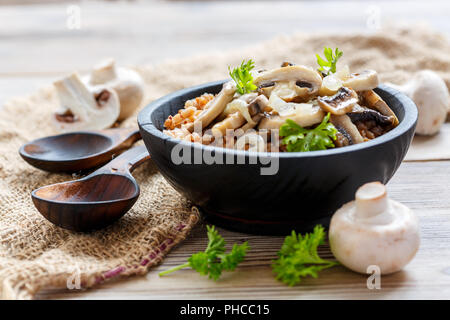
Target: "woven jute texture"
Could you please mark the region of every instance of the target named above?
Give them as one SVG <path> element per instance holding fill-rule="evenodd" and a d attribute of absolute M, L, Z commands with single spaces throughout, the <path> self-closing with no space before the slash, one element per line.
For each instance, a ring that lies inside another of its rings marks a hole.
<path fill-rule="evenodd" d="M 50 85 L 31 96 L 13 99 L 6 103 L 0 118 L 0 292 L 2 298 L 19 299 L 30 299 L 39 290 L 50 287 L 65 287 L 79 276 L 81 286 L 87 288 L 112 278 L 146 273 L 151 267 L 160 262 L 170 249 L 184 239 L 198 220 L 198 211 L 165 182 L 151 161 L 137 169 L 134 174 L 141 188 L 141 195 L 134 207 L 119 221 L 103 230 L 90 233 L 77 233 L 58 228 L 44 219 L 33 206 L 30 195 L 31 191 L 41 186 L 72 179 L 70 175 L 46 173 L 33 168 L 19 158 L 18 149 L 22 144 L 33 139 L 55 133 L 49 123 L 51 113 L 58 106 L 54 88 Z M 411 29 L 397 29 L 366 35 L 308 35 L 300 34 L 278 37 L 261 44 L 224 53 L 216 53 L 153 65 L 136 67 L 146 81 L 146 103 L 172 91 L 209 81 L 226 78 L 227 65 L 238 65 L 243 58 L 253 58 L 260 67 L 269 68 L 277 66 L 283 61 L 290 61 L 300 64 L 315 65 L 315 53 L 321 52 L 324 46 L 338 47 L 345 52 L 341 64 L 348 64 L 353 71 L 371 67 L 379 72 L 382 81 L 403 82 L 415 71 L 426 68 L 438 71 L 450 88 L 450 47 L 445 38 L 423 27 Z M 122 123 L 124 127 L 137 126 L 135 116 Z"/>

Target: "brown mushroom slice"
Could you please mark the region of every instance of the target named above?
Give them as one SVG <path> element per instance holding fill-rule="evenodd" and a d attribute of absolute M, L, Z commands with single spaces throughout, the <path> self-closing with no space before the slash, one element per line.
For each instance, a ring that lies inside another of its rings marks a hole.
<path fill-rule="evenodd" d="M 246 104 L 244 101 L 237 99 L 231 102 L 227 107 L 232 113 L 227 114 L 226 118 L 219 122 L 214 125 L 211 129 L 214 135 L 225 135 L 227 129 L 236 129 L 241 127 L 247 120 L 246 126 L 246 130 L 255 127 L 258 123 L 262 117 L 257 117 L 262 110 L 268 105 L 268 101 L 266 97 L 261 94 L 251 101 L 250 104 Z M 233 107 L 233 103 L 240 106 Z"/>
<path fill-rule="evenodd" d="M 394 127 L 398 125 L 399 121 L 395 114 L 384 101 L 381 97 L 372 90 L 368 90 L 360 93 L 360 97 L 362 101 L 362 104 L 368 107 L 376 110 L 382 114 L 383 115 L 391 118 L 392 124 Z"/>
<path fill-rule="evenodd" d="M 228 129 L 233 129 L 233 130 L 241 127 L 245 122 L 246 121 L 244 117 L 241 113 L 237 111 L 237 112 L 231 114 L 226 118 L 220 122 L 216 123 L 211 129 L 212 134 L 217 137 L 220 136 L 225 136 L 227 128 Z"/>
<path fill-rule="evenodd" d="M 338 115 L 342 115 L 352 110 L 354 105 L 358 102 L 358 96 L 354 90 L 345 87 L 341 87 L 335 95 L 331 96 L 318 97 L 317 99 L 320 107 L 326 112 L 330 112 L 332 114 Z"/>
<path fill-rule="evenodd" d="M 351 74 L 348 78 L 343 80 L 343 86 L 351 88 L 357 92 L 362 91 L 369 90 L 373 89 L 377 87 L 379 83 L 377 72 L 373 70 L 366 70 L 359 73 L 355 73 Z"/>
<path fill-rule="evenodd" d="M 262 119 L 259 124 L 258 127 L 259 130 L 265 129 L 268 130 L 279 129 L 282 124 L 284 124 L 287 119 L 291 119 L 298 124 L 303 127 L 308 127 L 320 123 L 323 119 L 325 115 L 322 109 L 318 106 L 311 104 L 298 104 L 290 103 L 295 106 L 293 112 L 287 115 L 271 115 Z"/>
<path fill-rule="evenodd" d="M 288 83 L 292 88 L 293 92 L 289 98 L 289 101 L 300 102 L 308 101 L 317 94 L 322 82 L 321 76 L 314 70 L 308 67 L 300 65 L 290 65 L 257 74 L 254 80 L 254 84 L 258 87 L 259 91 L 269 97 L 274 89 L 277 85 L 277 82 Z"/>
<path fill-rule="evenodd" d="M 186 124 L 185 128 L 191 132 L 196 128 L 200 126 L 203 130 L 206 127 L 216 118 L 223 112 L 229 102 L 232 101 L 234 95 L 236 91 L 236 87 L 233 82 L 228 82 L 223 85 L 222 90 L 215 96 L 213 100 L 209 101 L 202 111 L 197 117 L 193 123 Z"/>
<path fill-rule="evenodd" d="M 330 122 L 335 126 L 338 131 L 342 136 L 342 139 L 347 141 L 348 145 L 357 144 L 365 141 L 364 139 L 355 125 L 348 116 L 344 114 L 345 115 L 331 115 Z M 341 146 L 347 145 L 346 143 Z"/>

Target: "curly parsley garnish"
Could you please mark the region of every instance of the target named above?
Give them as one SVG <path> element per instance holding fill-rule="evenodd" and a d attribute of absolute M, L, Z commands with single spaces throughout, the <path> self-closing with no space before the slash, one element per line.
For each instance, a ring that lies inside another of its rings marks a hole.
<path fill-rule="evenodd" d="M 338 262 L 325 260 L 319 257 L 317 250 L 318 246 L 324 244 L 325 240 L 325 232 L 323 226 L 317 225 L 312 232 L 305 235 L 297 234 L 293 230 L 291 235 L 286 237 L 282 246 L 278 254 L 278 259 L 273 262 L 272 267 L 273 271 L 276 275 L 276 279 L 290 286 L 294 286 L 300 282 L 302 277 L 310 276 L 314 278 L 318 278 L 318 272 L 324 269 L 332 267 L 339 264 Z"/>
<path fill-rule="evenodd" d="M 330 113 L 328 113 L 317 127 L 313 129 L 306 129 L 300 126 L 292 120 L 288 119 L 286 121 L 280 128 L 280 136 L 283 137 L 282 144 L 286 146 L 288 152 L 301 152 L 323 150 L 335 147 L 333 140 L 336 140 L 336 135 L 337 131 L 333 124 L 328 121 L 330 117 Z"/>
<path fill-rule="evenodd" d="M 208 245 L 204 252 L 199 252 L 192 255 L 186 263 L 160 273 L 159 272 L 159 277 L 187 267 L 190 267 L 198 272 L 202 275 L 208 275 L 209 279 L 218 280 L 222 273 L 222 271 L 234 271 L 237 265 L 243 261 L 249 247 L 247 241 L 240 245 L 234 244 L 230 252 L 225 254 L 225 240 L 219 235 L 214 226 L 207 226 L 207 233 L 209 241 Z"/>
<path fill-rule="evenodd" d="M 334 54 L 332 49 L 325 46 L 324 50 L 324 54 L 326 61 L 317 54 L 316 53 L 317 61 L 319 65 L 318 71 L 322 72 L 327 75 L 331 73 L 336 73 L 336 65 L 339 58 L 343 56 L 343 52 L 336 48 Z"/>
<path fill-rule="evenodd" d="M 251 59 L 246 62 L 243 60 L 240 66 L 235 68 L 232 70 L 228 66 L 229 74 L 236 84 L 236 88 L 238 93 L 243 94 L 249 93 L 257 89 L 257 86 L 253 84 L 253 77 L 250 72 L 254 67 L 254 63 Z"/>

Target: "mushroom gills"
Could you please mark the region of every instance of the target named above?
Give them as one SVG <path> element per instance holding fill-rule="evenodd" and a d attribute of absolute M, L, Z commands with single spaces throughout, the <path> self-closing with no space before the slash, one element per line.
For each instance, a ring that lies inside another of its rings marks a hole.
<path fill-rule="evenodd" d="M 76 72 L 62 79 L 54 82 L 61 106 L 61 108 L 55 112 L 53 119 L 53 123 L 59 131 L 65 132 L 79 130 L 101 130 L 112 126 L 118 118 L 120 111 L 120 104 L 118 96 L 114 90 L 104 87 L 100 87 L 94 91 L 90 91 L 88 87 L 83 83 Z"/>
<path fill-rule="evenodd" d="M 299 102 L 305 102 L 316 96 L 323 80 L 320 75 L 314 70 L 305 66 L 299 65 L 287 65 L 279 68 L 257 74 L 254 80 L 254 84 L 258 87 L 258 91 L 268 97 L 271 95 L 273 90 L 282 90 L 286 92 L 286 96 L 281 95 L 286 101 Z"/>
<path fill-rule="evenodd" d="M 290 105 L 291 109 L 287 110 L 287 109 L 279 115 L 273 114 L 265 114 L 266 116 L 259 122 L 258 129 L 260 130 L 264 129 L 268 130 L 279 129 L 283 123 L 284 124 L 287 119 L 291 119 L 299 125 L 306 128 L 314 125 L 320 123 L 323 119 L 325 115 L 323 111 L 320 107 L 313 104 L 307 103 L 302 103 L 298 104 L 294 103 L 289 103 L 283 102 Z"/>

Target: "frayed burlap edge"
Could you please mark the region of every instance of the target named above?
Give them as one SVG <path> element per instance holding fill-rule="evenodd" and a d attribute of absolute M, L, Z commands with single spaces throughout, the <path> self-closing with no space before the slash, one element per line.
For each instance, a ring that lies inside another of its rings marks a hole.
<path fill-rule="evenodd" d="M 166 237 L 160 241 L 154 241 L 153 246 L 155 249 L 148 253 L 139 263 L 130 265 L 119 265 L 114 268 L 108 270 L 104 270 L 91 274 L 81 273 L 42 274 L 42 270 L 36 270 L 40 268 L 34 264 L 29 268 L 25 268 L 19 273 L 12 274 L 4 280 L 0 291 L 2 299 L 31 299 L 40 289 L 53 287 L 56 288 L 70 288 L 71 284 L 75 289 L 85 289 L 93 287 L 106 281 L 121 277 L 146 274 L 150 268 L 161 263 L 166 254 L 175 246 L 185 239 L 189 233 L 199 220 L 199 210 L 193 205 L 190 215 L 186 224 L 181 224 Z M 30 284 L 28 275 L 41 273 L 41 276 Z M 154 228 L 152 231 L 158 233 L 158 228 Z M 78 280 L 80 287 L 76 288 Z M 162 233 L 167 233 L 167 231 L 162 231 Z"/>

